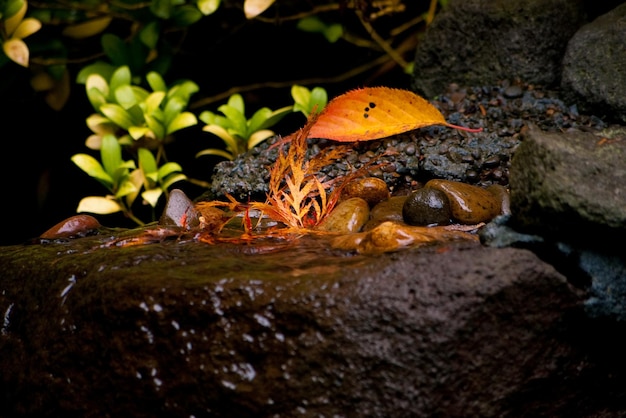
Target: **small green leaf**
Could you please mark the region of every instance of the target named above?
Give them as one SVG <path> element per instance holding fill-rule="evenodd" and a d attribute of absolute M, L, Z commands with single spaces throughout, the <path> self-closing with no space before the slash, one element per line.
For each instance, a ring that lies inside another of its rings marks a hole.
<path fill-rule="evenodd" d="M 79 84 L 86 84 L 88 78 L 93 74 L 97 74 L 101 76 L 105 80 L 110 79 L 116 67 L 108 63 L 100 61 L 82 68 L 79 72 L 75 81 Z"/>
<path fill-rule="evenodd" d="M 101 158 L 104 169 L 114 180 L 116 178 L 115 174 L 117 170 L 122 163 L 121 151 L 121 147 L 116 137 L 113 135 L 108 134 L 108 135 L 103 136 L 101 148 Z"/>
<path fill-rule="evenodd" d="M 230 123 L 230 129 L 238 133 L 239 135 L 244 136 L 247 130 L 247 121 L 244 115 L 237 107 L 231 106 L 229 101 L 229 105 L 222 105 L 217 109 L 225 115 Z"/>
<path fill-rule="evenodd" d="M 152 50 L 156 48 L 158 42 L 160 31 L 160 25 L 157 20 L 150 22 L 139 32 L 139 38 L 144 45 L 149 49 Z"/>
<path fill-rule="evenodd" d="M 240 94 L 234 94 L 230 96 L 230 97 L 227 104 L 238 111 L 243 115 L 245 115 L 245 107 L 244 103 L 243 98 Z"/>
<path fill-rule="evenodd" d="M 238 154 L 238 146 L 236 138 L 229 134 L 227 130 L 222 127 L 218 125 L 206 125 L 203 130 L 211 133 L 219 137 L 225 143 L 227 148 L 234 154 Z"/>
<path fill-rule="evenodd" d="M 179 27 L 187 27 L 199 21 L 203 16 L 203 15 L 197 8 L 190 5 L 186 5 L 181 7 L 176 8 L 172 14 L 172 20 L 174 24 Z"/>
<path fill-rule="evenodd" d="M 92 196 L 81 199 L 79 203 L 77 210 L 79 213 L 83 212 L 87 212 L 99 214 L 110 214 L 122 211 L 123 209 L 120 204 L 113 200 L 112 200 L 105 197 Z"/>
<path fill-rule="evenodd" d="M 126 45 L 125 46 L 124 41 L 117 36 L 110 33 L 105 33 L 101 39 L 103 49 L 105 53 L 110 59 L 114 66 L 121 66 L 127 64 L 130 60 Z"/>
<path fill-rule="evenodd" d="M 159 121 L 153 116 L 149 115 L 145 115 L 145 119 L 146 123 L 150 129 L 154 134 L 156 139 L 162 140 L 166 134 L 165 128 L 160 121 Z"/>
<path fill-rule="evenodd" d="M 132 83 L 132 78 L 129 67 L 127 65 L 123 65 L 118 68 L 113 74 L 110 79 L 109 86 L 110 90 L 114 92 L 118 89 L 123 86 L 128 86 Z"/>
<path fill-rule="evenodd" d="M 123 181 L 118 190 L 116 194 L 115 192 L 115 197 L 119 199 L 120 198 L 130 195 L 134 193 L 138 190 L 137 186 L 132 182 L 130 178 L 128 178 Z"/>
<path fill-rule="evenodd" d="M 172 175 L 167 177 L 166 179 L 162 181 L 161 188 L 167 190 L 173 184 L 180 181 L 184 181 L 187 180 L 187 176 L 181 173 L 181 174 Z"/>
<path fill-rule="evenodd" d="M 156 161 L 151 151 L 145 148 L 138 148 L 138 154 L 139 166 L 146 176 L 149 173 L 157 173 L 157 166 Z"/>
<path fill-rule="evenodd" d="M 262 125 L 260 125 L 258 129 L 265 129 L 273 126 L 283 119 L 286 115 L 291 113 L 293 110 L 293 106 L 285 106 L 285 107 L 275 110 L 269 116 Z"/>
<path fill-rule="evenodd" d="M 159 73 L 155 72 L 151 72 L 147 74 L 146 78 L 150 86 L 154 92 L 165 92 L 167 91 L 167 87 L 162 77 Z"/>
<path fill-rule="evenodd" d="M 108 103 L 100 106 L 100 111 L 107 117 L 116 124 L 122 128 L 126 130 L 135 125 L 130 113 L 123 108 L 116 104 Z"/>
<path fill-rule="evenodd" d="M 205 149 L 205 150 L 198 152 L 195 157 L 197 158 L 204 155 L 213 155 L 220 156 L 232 161 L 235 157 L 233 154 L 223 150 L 217 149 Z"/>
<path fill-rule="evenodd" d="M 253 133 L 250 137 L 247 144 L 249 150 L 271 137 L 275 135 L 274 131 L 269 130 L 265 129 L 264 130 L 260 130 Z"/>
<path fill-rule="evenodd" d="M 152 114 L 155 110 L 159 108 L 165 96 L 165 91 L 156 91 L 150 94 L 145 100 L 142 109 L 144 113 L 148 114 Z"/>
<path fill-rule="evenodd" d="M 202 14 L 206 16 L 214 13 L 219 7 L 221 0 L 198 0 L 197 5 L 198 9 L 202 12 Z"/>
<path fill-rule="evenodd" d="M 197 118 L 193 113 L 189 112 L 183 112 L 175 117 L 167 127 L 166 136 L 174 132 L 197 124 Z"/>
<path fill-rule="evenodd" d="M 156 207 L 157 204 L 159 199 L 163 193 L 163 191 L 159 188 L 155 188 L 148 190 L 144 191 L 141 195 L 144 200 L 152 207 Z"/>
<path fill-rule="evenodd" d="M 135 95 L 131 86 L 129 85 L 124 85 L 117 88 L 114 93 L 116 102 L 121 105 L 125 110 L 137 104 L 137 99 Z"/>
<path fill-rule="evenodd" d="M 74 162 L 77 166 L 91 177 L 97 179 L 110 189 L 113 185 L 113 179 L 104 169 L 100 163 L 93 157 L 87 154 L 81 154 L 76 154 L 71 157 L 72 162 Z"/>
<path fill-rule="evenodd" d="M 162 180 L 174 173 L 181 172 L 182 172 L 182 167 L 177 163 L 173 162 L 169 162 L 161 166 L 158 170 L 158 180 Z"/>
<path fill-rule="evenodd" d="M 143 137 L 147 135 L 151 131 L 148 127 L 144 127 L 132 126 L 128 129 L 128 131 L 130 135 L 134 140 L 138 140 Z"/>
<path fill-rule="evenodd" d="M 311 92 L 307 87 L 297 85 L 293 85 L 291 89 L 291 95 L 295 103 L 305 108 L 307 107 L 306 105 L 310 100 L 311 96 Z"/>
<path fill-rule="evenodd" d="M 162 19 L 169 19 L 172 11 L 172 5 L 170 0 L 153 0 L 150 4 L 150 11 L 156 16 Z"/>
<path fill-rule="evenodd" d="M 266 121 L 270 118 L 272 114 L 272 110 L 266 107 L 263 107 L 255 112 L 250 120 L 248 120 L 247 125 L 248 125 L 247 130 L 245 137 L 248 137 L 255 132 L 263 128 Z"/>

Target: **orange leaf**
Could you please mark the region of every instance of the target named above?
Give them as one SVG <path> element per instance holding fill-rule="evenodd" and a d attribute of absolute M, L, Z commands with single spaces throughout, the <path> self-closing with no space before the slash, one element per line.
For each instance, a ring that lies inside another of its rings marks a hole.
<path fill-rule="evenodd" d="M 340 141 L 362 141 L 378 139 L 432 125 L 441 125 L 470 132 L 479 132 L 483 129 L 472 129 L 448 124 L 440 111 L 427 101 L 411 91 L 385 87 L 370 87 L 350 91 L 333 99 L 325 108 L 314 123 L 309 132 L 308 138 L 322 138 Z"/>

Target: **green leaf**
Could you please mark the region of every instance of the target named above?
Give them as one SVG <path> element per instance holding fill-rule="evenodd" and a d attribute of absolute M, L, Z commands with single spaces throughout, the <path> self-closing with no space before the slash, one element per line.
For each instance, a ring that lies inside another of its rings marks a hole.
<path fill-rule="evenodd" d="M 75 81 L 79 84 L 85 84 L 89 76 L 93 74 L 98 74 L 106 80 L 110 79 L 116 67 L 108 63 L 100 61 L 82 68 L 79 72 Z"/>
<path fill-rule="evenodd" d="M 241 136 L 245 136 L 247 129 L 247 121 L 244 115 L 237 107 L 231 106 L 229 101 L 229 105 L 222 105 L 217 109 L 225 115 L 230 123 L 230 129 L 231 129 Z"/>
<path fill-rule="evenodd" d="M 190 5 L 186 5 L 181 7 L 176 8 L 172 14 L 172 20 L 174 24 L 179 27 L 187 27 L 199 21 L 204 15 L 195 7 Z"/>
<path fill-rule="evenodd" d="M 183 112 L 175 117 L 170 123 L 167 127 L 166 136 L 174 132 L 197 124 L 197 118 L 193 113 L 189 112 Z"/>
<path fill-rule="evenodd" d="M 247 146 L 249 150 L 250 149 L 254 148 L 254 147 L 276 134 L 274 132 L 270 130 L 264 129 L 264 130 L 260 130 L 253 133 L 248 140 Z"/>
<path fill-rule="evenodd" d="M 171 14 L 172 9 L 171 0 L 153 0 L 150 4 L 150 11 L 156 16 L 162 19 L 169 19 Z"/>
<path fill-rule="evenodd" d="M 137 104 L 137 99 L 135 95 L 131 86 L 129 85 L 123 85 L 118 87 L 114 92 L 116 102 L 120 105 L 125 109 L 127 109 Z"/>
<path fill-rule="evenodd" d="M 130 195 L 134 193 L 138 190 L 137 186 L 132 182 L 130 178 L 126 178 L 121 184 L 115 195 L 116 198 L 122 198 L 122 197 Z"/>
<path fill-rule="evenodd" d="M 240 94 L 234 94 L 230 96 L 230 97 L 227 104 L 241 113 L 241 115 L 245 115 L 245 107 L 244 103 L 243 98 Z"/>
<path fill-rule="evenodd" d="M 124 109 L 120 105 L 108 103 L 100 106 L 100 111 L 107 117 L 112 121 L 123 129 L 128 130 L 131 126 L 135 125 L 130 113 Z"/>
<path fill-rule="evenodd" d="M 184 101 L 179 98 L 174 97 L 169 99 L 165 105 L 163 116 L 165 117 L 163 121 L 166 126 L 170 124 L 173 119 L 184 109 L 186 105 Z"/>
<path fill-rule="evenodd" d="M 157 139 L 162 140 L 166 136 L 166 132 L 165 128 L 162 123 L 153 116 L 146 113 L 145 118 L 146 123 Z"/>
<path fill-rule="evenodd" d="M 213 155 L 220 156 L 232 161 L 235 157 L 235 155 L 226 151 L 218 149 L 205 149 L 205 150 L 198 152 L 195 157 L 197 158 L 204 155 Z"/>
<path fill-rule="evenodd" d="M 77 166 L 91 177 L 96 179 L 103 183 L 107 188 L 111 189 L 114 183 L 112 178 L 104 169 L 100 163 L 93 157 L 87 154 L 80 153 L 72 156 L 71 159 Z"/>
<path fill-rule="evenodd" d="M 105 171 L 115 180 L 116 176 L 116 172 L 122 163 L 121 151 L 121 147 L 117 139 L 114 135 L 110 134 L 103 136 L 101 148 L 101 158 L 103 165 Z"/>
<path fill-rule="evenodd" d="M 100 111 L 101 106 L 105 105 L 107 102 L 107 98 L 103 92 L 97 88 L 94 87 L 86 90 L 87 95 L 88 99 L 95 111 Z"/>
<path fill-rule="evenodd" d="M 132 82 L 132 78 L 129 67 L 126 65 L 121 66 L 113 73 L 109 82 L 109 87 L 112 92 L 116 92 L 120 87 L 125 86 L 130 86 L 131 82 Z"/>
<path fill-rule="evenodd" d="M 128 131 L 130 135 L 134 140 L 138 140 L 143 137 L 147 135 L 151 131 L 148 127 L 144 127 L 132 126 L 128 129 Z"/>
<path fill-rule="evenodd" d="M 234 155 L 238 154 L 238 146 L 237 139 L 231 135 L 228 131 L 221 126 L 217 125 L 206 125 L 203 130 L 211 133 L 219 137 L 226 145 L 227 149 L 231 151 Z"/>
<path fill-rule="evenodd" d="M 0 17 L 4 19 L 9 18 L 13 16 L 20 11 L 23 6 L 24 2 L 23 0 L 9 0 L 4 7 L 4 9 L 0 11 L 4 12 Z"/>
<path fill-rule="evenodd" d="M 144 200 L 152 207 L 156 207 L 157 204 L 159 199 L 163 193 L 163 191 L 159 188 L 155 188 L 148 190 L 144 191 L 141 195 Z"/>
<path fill-rule="evenodd" d="M 272 114 L 272 110 L 266 107 L 263 107 L 255 112 L 250 120 L 247 121 L 247 131 L 244 137 L 249 137 L 253 133 L 263 128 L 266 121 L 270 118 Z"/>
<path fill-rule="evenodd" d="M 139 32 L 139 38 L 144 45 L 149 49 L 152 50 L 156 48 L 158 42 L 160 31 L 160 25 L 157 20 L 150 22 Z"/>
<path fill-rule="evenodd" d="M 162 77 L 159 73 L 155 72 L 149 72 L 146 77 L 147 80 L 150 86 L 154 92 L 165 92 L 167 91 L 167 87 Z"/>
<path fill-rule="evenodd" d="M 163 180 L 172 174 L 182 172 L 182 167 L 177 163 L 173 162 L 169 162 L 161 166 L 158 170 L 158 178 L 160 181 Z"/>
<path fill-rule="evenodd" d="M 101 40 L 103 49 L 105 53 L 109 58 L 114 66 L 120 66 L 128 64 L 130 62 L 130 58 L 124 41 L 117 36 L 110 33 L 107 33 L 102 36 Z"/>
<path fill-rule="evenodd" d="M 338 40 L 343 36 L 343 26 L 340 24 L 336 23 L 327 27 L 323 32 L 323 33 L 326 38 L 330 43 L 334 43 Z"/>
<path fill-rule="evenodd" d="M 197 5 L 198 9 L 202 12 L 202 14 L 206 16 L 211 14 L 215 12 L 219 7 L 221 0 L 198 0 Z"/>
<path fill-rule="evenodd" d="M 151 151 L 145 148 L 138 148 L 138 155 L 139 165 L 140 169 L 144 172 L 144 176 L 150 173 L 157 173 L 157 166 L 156 161 Z"/>
<path fill-rule="evenodd" d="M 181 174 L 172 175 L 167 177 L 166 179 L 162 181 L 161 188 L 167 190 L 173 184 L 179 181 L 183 181 L 187 180 L 187 176 L 181 173 Z"/>
<path fill-rule="evenodd" d="M 291 89 L 291 95 L 294 100 L 295 104 L 299 105 L 305 108 L 307 107 L 307 103 L 309 103 L 311 96 L 311 91 L 307 88 L 303 86 L 297 85 L 293 85 Z"/>
<path fill-rule="evenodd" d="M 187 104 L 191 95 L 199 91 L 199 88 L 197 84 L 191 81 L 185 81 L 173 86 L 168 92 L 168 98 L 172 98 L 176 97 L 181 99 Z"/>
<path fill-rule="evenodd" d="M 271 114 L 265 121 L 262 125 L 260 125 L 258 129 L 266 129 L 275 125 L 281 120 L 288 114 L 292 113 L 294 107 L 290 106 L 286 106 L 276 110 L 274 110 Z"/>
<path fill-rule="evenodd" d="M 150 94 L 144 101 L 142 109 L 144 113 L 150 115 L 154 113 L 158 109 L 160 109 L 160 106 L 165 96 L 165 91 L 156 91 Z"/>
<path fill-rule="evenodd" d="M 326 105 L 328 101 L 328 97 L 327 93 L 325 89 L 321 87 L 315 87 L 311 92 L 310 102 L 309 106 L 309 110 L 310 114 L 314 109 L 317 113 L 321 112 Z"/>
<path fill-rule="evenodd" d="M 77 208 L 77 212 L 88 212 L 92 213 L 105 215 L 106 214 L 110 214 L 122 211 L 123 209 L 121 205 L 115 201 L 105 197 L 91 196 L 81 199 Z"/>

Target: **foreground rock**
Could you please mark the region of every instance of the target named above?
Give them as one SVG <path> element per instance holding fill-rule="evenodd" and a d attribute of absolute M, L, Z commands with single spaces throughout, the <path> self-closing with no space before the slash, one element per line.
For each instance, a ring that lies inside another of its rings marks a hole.
<path fill-rule="evenodd" d="M 597 337 L 581 315 L 584 293 L 571 287 L 564 277 L 527 250 L 487 248 L 476 243 L 404 251 L 371 257 L 325 252 L 319 241 L 260 254 L 263 247 L 215 247 L 195 242 L 168 241 L 159 245 L 92 249 L 107 238 L 100 236 L 54 244 L 0 248 L 0 258 L 6 274 L 1 280 L 0 307 L 5 319 L 0 331 L 1 409 L 5 417 L 102 416 L 256 417 L 331 416 L 387 417 L 476 416 L 582 416 L 622 409 L 594 396 L 599 389 L 616 402 L 624 396 L 613 392 L 611 380 L 621 376 L 611 364 L 615 359 L 598 346 L 589 352 L 583 340 Z"/>

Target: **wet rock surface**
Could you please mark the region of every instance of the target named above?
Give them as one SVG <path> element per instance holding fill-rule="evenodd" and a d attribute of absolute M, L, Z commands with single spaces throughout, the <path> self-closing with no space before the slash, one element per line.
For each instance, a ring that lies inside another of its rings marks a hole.
<path fill-rule="evenodd" d="M 242 249 L 169 241 L 157 246 L 142 246 L 85 252 L 104 237 L 88 237 L 75 242 L 2 249 L 3 266 L 16 274 L 4 278 L 0 306 L 5 318 L 0 340 L 3 396 L 0 408 L 11 416 L 134 416 L 268 417 L 273 416 L 500 416 L 516 412 L 522 395 L 525 408 L 556 416 L 583 408 L 591 412 L 601 407 L 585 390 L 609 378 L 597 369 L 603 362 L 571 344 L 590 332 L 579 320 L 582 297 L 560 274 L 526 250 L 485 248 L 476 243 L 393 253 L 377 257 L 351 256 L 330 252 L 314 242 L 294 248 L 287 246 L 265 254 L 242 254 Z M 546 391 L 576 395 L 576 402 L 546 402 Z"/>

